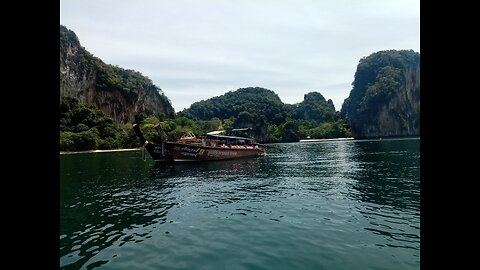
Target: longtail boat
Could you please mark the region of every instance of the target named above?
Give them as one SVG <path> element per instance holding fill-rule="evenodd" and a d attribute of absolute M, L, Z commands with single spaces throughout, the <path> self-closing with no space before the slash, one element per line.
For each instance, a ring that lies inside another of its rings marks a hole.
<path fill-rule="evenodd" d="M 147 141 L 143 135 L 138 124 L 134 124 L 133 129 L 142 144 L 142 151 L 146 150 L 155 161 L 204 161 L 223 160 L 257 156 L 267 154 L 262 144 L 256 143 L 255 139 L 244 137 L 220 135 L 216 132 L 207 133 L 197 137 L 193 135 L 181 138 L 175 141 L 164 140 L 158 143 Z"/>

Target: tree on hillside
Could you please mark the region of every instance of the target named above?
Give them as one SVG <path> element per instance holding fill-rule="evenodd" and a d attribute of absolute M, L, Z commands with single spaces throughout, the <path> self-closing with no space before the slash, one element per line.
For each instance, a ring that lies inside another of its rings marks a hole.
<path fill-rule="evenodd" d="M 316 92 L 311 92 L 304 95 L 304 100 L 298 104 L 298 105 L 294 110 L 294 114 L 297 119 L 307 120 L 313 120 L 319 123 L 330 121 L 335 121 L 338 117 L 334 107 L 332 101 L 327 102 L 324 97 L 320 93 Z"/>
<path fill-rule="evenodd" d="M 360 59 L 355 75 L 353 86 L 348 98 L 344 102 L 341 111 L 341 116 L 347 119 L 356 137 L 373 136 L 387 136 L 415 134 L 419 132 L 418 122 L 419 117 L 420 95 L 419 76 L 420 66 L 420 54 L 411 50 L 387 50 L 377 52 Z"/>
<path fill-rule="evenodd" d="M 251 87 L 249 88 L 241 88 L 235 91 L 227 92 L 226 94 L 209 99 L 193 103 L 190 108 L 186 109 L 179 113 L 180 116 L 184 116 L 192 119 L 209 120 L 215 117 L 223 120 L 232 117 L 237 117 L 238 114 L 244 111 L 261 115 L 263 115 L 268 119 L 276 119 L 276 121 L 281 121 L 286 118 L 284 105 L 276 94 L 270 90 L 258 87 Z"/>

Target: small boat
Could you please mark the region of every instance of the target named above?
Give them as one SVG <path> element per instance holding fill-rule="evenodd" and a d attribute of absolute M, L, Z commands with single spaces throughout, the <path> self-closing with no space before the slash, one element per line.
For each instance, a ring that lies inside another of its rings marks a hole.
<path fill-rule="evenodd" d="M 155 161 L 203 161 L 224 160 L 248 157 L 252 157 L 267 154 L 263 145 L 255 142 L 254 138 L 221 135 L 217 132 L 211 132 L 197 137 L 192 134 L 175 141 L 170 141 L 166 140 L 159 143 L 150 142 L 146 140 L 141 131 L 138 124 L 134 124 L 133 129 L 142 144 L 142 150 L 146 148 L 147 151 Z"/>

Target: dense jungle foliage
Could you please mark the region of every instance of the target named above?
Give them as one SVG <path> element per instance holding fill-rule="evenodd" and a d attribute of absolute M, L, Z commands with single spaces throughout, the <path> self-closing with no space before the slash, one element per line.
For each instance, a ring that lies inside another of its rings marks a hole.
<path fill-rule="evenodd" d="M 419 123 L 420 83 L 419 85 L 420 54 L 411 50 L 386 50 L 374 53 L 360 60 L 355 73 L 355 77 L 349 97 L 345 100 L 341 109 L 342 116 L 346 118 L 354 131 L 357 135 L 361 135 L 369 130 L 376 130 L 379 126 L 379 121 L 387 122 L 390 121 L 393 125 L 396 121 L 400 121 L 405 130 L 409 125 L 418 130 Z M 386 133 L 388 128 L 384 127 L 379 133 Z M 388 115 L 389 119 L 383 119 L 384 115 Z"/>
<path fill-rule="evenodd" d="M 209 100 L 194 103 L 190 108 L 178 113 L 174 118 L 167 118 L 163 115 L 157 116 L 140 113 L 135 117 L 148 141 L 160 141 L 164 137 L 174 140 L 191 132 L 198 135 L 215 130 L 226 130 L 228 134 L 233 128 L 251 127 L 255 132 L 246 134 L 235 134 L 241 136 L 251 136 L 262 142 L 293 142 L 303 138 L 327 138 L 346 137 L 350 136 L 349 129 L 346 123 L 335 110 L 331 100 L 326 101 L 320 93 L 314 92 L 305 95 L 304 101 L 293 105 L 283 103 L 273 91 L 261 88 L 243 88 Z M 61 99 L 60 110 L 60 151 L 77 151 L 97 149 L 135 148 L 140 146 L 139 141 L 134 134 L 131 123 L 123 124 L 116 123 L 111 117 L 92 105 L 83 104 L 76 98 L 65 97 Z M 158 132 L 156 126 L 160 126 L 163 132 Z"/>

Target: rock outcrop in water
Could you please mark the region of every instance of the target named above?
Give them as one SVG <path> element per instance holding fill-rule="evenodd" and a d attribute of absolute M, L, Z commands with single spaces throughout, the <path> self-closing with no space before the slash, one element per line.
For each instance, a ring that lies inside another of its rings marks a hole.
<path fill-rule="evenodd" d="M 151 80 L 135 70 L 127 70 L 119 67 L 106 64 L 103 61 L 89 53 L 86 49 L 81 46 L 78 38 L 74 32 L 61 25 L 60 28 L 60 97 L 73 97 L 78 98 L 82 102 L 95 105 L 103 111 L 109 114 L 118 122 L 126 123 L 133 122 L 136 114 L 142 112 L 149 114 L 162 115 L 169 118 L 174 116 L 174 110 L 169 100 L 158 87 L 153 84 Z"/>
<path fill-rule="evenodd" d="M 349 96 L 344 102 L 341 112 L 348 119 L 354 138 L 361 138 L 415 136 L 420 135 L 420 54 L 411 50 L 388 50 L 374 53 L 367 57 L 361 59 L 357 67 L 352 89 Z"/>

